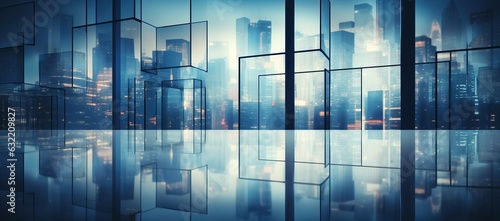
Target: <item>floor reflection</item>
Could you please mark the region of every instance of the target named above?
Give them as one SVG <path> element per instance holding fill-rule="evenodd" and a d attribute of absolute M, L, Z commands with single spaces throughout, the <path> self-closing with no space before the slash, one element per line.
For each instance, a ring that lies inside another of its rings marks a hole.
<path fill-rule="evenodd" d="M 285 220 L 284 143 L 279 141 L 283 136 L 283 131 L 206 131 L 206 142 L 202 143 L 200 153 L 190 153 L 176 145 L 163 145 L 156 131 L 137 133 L 133 131 L 59 131 L 51 133 L 30 133 L 19 142 L 20 148 L 16 152 L 16 220 L 258 220 Z M 311 132 L 297 131 L 296 164 L 294 195 L 296 220 L 400 220 L 401 179 L 399 165 L 400 131 L 330 131 L 330 150 L 326 149 L 324 132 Z M 417 131 L 415 157 L 415 202 L 416 220 L 500 220 L 500 131 Z M 8 195 L 10 186 L 5 182 L 0 182 L 0 194 Z M 7 152 L 3 150 L 0 159 L 3 169 L 8 165 Z M 0 177 L 9 178 L 8 170 L 1 170 Z M 8 216 L 6 207 L 0 212 L 2 217 Z"/>

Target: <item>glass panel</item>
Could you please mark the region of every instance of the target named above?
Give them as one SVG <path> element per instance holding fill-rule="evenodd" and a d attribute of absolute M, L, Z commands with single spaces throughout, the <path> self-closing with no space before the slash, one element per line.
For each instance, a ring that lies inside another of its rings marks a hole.
<path fill-rule="evenodd" d="M 191 26 L 191 53 L 190 51 L 191 59 L 190 64 L 193 66 L 206 71 L 208 67 L 207 60 L 208 62 L 208 29 L 208 22 L 201 22 L 197 23 L 193 23 Z"/>
<path fill-rule="evenodd" d="M 384 220 L 399 220 L 401 211 L 400 196 L 400 186 L 402 182 L 400 179 L 399 169 L 370 168 L 341 166 L 331 166 L 331 173 L 333 177 L 331 179 L 331 220 L 365 220 L 375 216 L 379 217 Z M 373 208 L 379 208 L 377 211 Z"/>
<path fill-rule="evenodd" d="M 326 77 L 325 72 L 313 72 L 309 73 L 295 74 L 295 86 L 296 90 L 295 103 L 295 139 L 296 137 L 295 146 L 296 152 L 295 160 L 299 162 L 307 162 L 320 163 L 324 164 L 326 162 L 327 151 L 325 151 L 327 134 L 325 128 L 327 125 L 328 116 L 326 105 L 328 103 L 327 98 L 325 95 L 327 85 L 325 79 Z"/>
<path fill-rule="evenodd" d="M 305 72 L 320 71 L 329 70 L 329 61 L 327 57 L 319 50 L 314 50 L 316 51 L 305 52 L 301 52 L 295 53 L 295 72 Z"/>
<path fill-rule="evenodd" d="M 163 136 L 162 141 L 164 145 L 174 145 L 180 148 L 180 152 L 195 153 L 201 153 L 201 146 L 204 138 L 203 131 L 205 129 L 202 117 L 205 111 L 204 109 L 203 102 L 205 94 L 200 80 L 188 79 L 180 80 L 164 81 L 162 84 L 162 98 L 163 102 L 162 106 L 162 124 Z"/>
<path fill-rule="evenodd" d="M 1 83 L 12 83 L 14 82 L 19 83 L 24 82 L 24 62 L 25 64 L 24 57 L 24 47 L 20 47 L 16 48 L 4 48 L 0 49 L 0 63 L 2 67 L 0 70 L 0 76 L 3 76 L 0 80 Z"/>
<path fill-rule="evenodd" d="M 216 4 L 224 3 L 225 4 L 224 2 L 219 2 L 217 3 L 207 4 L 210 3 L 204 0 L 190 0 L 191 10 L 190 8 L 191 18 L 191 22 L 194 22 L 207 21 L 209 17 L 210 10 L 216 8 Z M 234 0 L 232 1 L 228 1 L 227 4 L 228 5 L 232 6 L 241 4 L 242 0 Z"/>
<path fill-rule="evenodd" d="M 135 14 L 136 1 L 140 2 L 139 1 L 141 0 L 121 0 L 120 5 L 120 18 L 123 19 L 130 18 L 134 18 Z M 141 17 L 137 17 L 135 18 L 139 18 Z"/>
<path fill-rule="evenodd" d="M 400 125 L 401 117 L 400 103 L 401 105 L 400 82 L 400 67 L 385 67 L 383 68 L 375 68 L 363 69 L 362 78 L 362 93 L 363 105 L 362 114 L 363 120 L 362 127 L 367 130 L 399 129 Z"/>
<path fill-rule="evenodd" d="M 169 68 L 176 67 L 187 66 L 191 64 L 191 25 L 187 24 L 181 24 L 183 25 L 170 26 L 158 28 L 156 33 L 157 35 L 157 52 L 152 56 L 156 56 L 157 68 Z"/>
<path fill-rule="evenodd" d="M 35 22 L 37 26 L 41 24 L 47 25 L 48 19 L 47 17 L 40 21 L 35 21 L 33 16 L 34 12 L 34 3 L 26 3 L 13 6 L 0 8 L 0 21 L 2 21 L 2 25 L 0 28 L 0 48 L 15 47 L 25 45 L 31 45 L 35 43 Z"/>
<path fill-rule="evenodd" d="M 113 88 L 112 76 L 113 72 L 112 67 L 113 48 L 112 43 L 112 23 L 106 23 L 94 26 L 89 26 L 87 30 L 87 51 L 93 51 L 87 54 L 88 62 L 89 77 L 91 81 L 89 88 L 96 95 L 94 111 L 95 121 L 100 129 L 112 129 L 112 121 L 111 123 L 113 105 L 112 98 L 112 86 Z"/>
<path fill-rule="evenodd" d="M 149 71 L 147 72 L 154 71 L 155 68 L 156 70 L 157 64 L 156 55 L 157 51 L 156 40 L 157 39 L 156 32 L 156 28 L 148 24 L 143 22 L 142 24 L 141 22 L 141 70 Z"/>
<path fill-rule="evenodd" d="M 321 15 L 320 20 L 321 25 L 320 36 L 320 44 L 321 50 L 325 53 L 328 58 L 330 58 L 330 37 L 331 33 L 330 28 L 330 0 L 320 0 L 321 7 L 320 11 Z"/>
<path fill-rule="evenodd" d="M 429 7 L 429 1 L 423 0 L 416 1 L 416 32 L 417 36 L 424 35 L 428 35 L 432 40 L 438 51 L 445 50 L 453 50 L 471 48 L 477 48 L 495 46 L 499 46 L 497 24 L 493 22 L 500 7 L 499 5 L 487 0 L 481 0 L 474 2 L 444 1 L 433 4 L 433 7 Z M 429 27 L 431 31 L 429 35 Z"/>
<path fill-rule="evenodd" d="M 141 12 L 142 16 L 142 21 L 146 22 L 152 25 L 157 27 L 174 25 L 188 23 L 190 22 L 190 0 L 142 0 Z"/>
<path fill-rule="evenodd" d="M 96 22 L 98 23 L 111 21 L 113 18 L 113 0 L 95 0 L 96 2 Z M 91 1 L 93 0 L 89 0 Z"/>
<path fill-rule="evenodd" d="M 474 78 L 472 84 L 475 84 L 474 88 L 471 88 L 472 95 L 474 99 L 474 109 L 475 121 L 471 126 L 473 128 L 477 128 L 485 130 L 488 129 L 492 130 L 500 128 L 500 121 L 496 120 L 496 116 L 500 116 L 499 108 L 500 98 L 500 78 L 497 72 L 500 70 L 498 62 L 493 63 L 494 59 L 497 59 L 500 53 L 500 50 L 496 49 L 487 49 L 485 50 L 480 50 L 470 51 L 468 55 L 468 60 L 470 65 L 468 72 L 469 75 Z"/>
<path fill-rule="evenodd" d="M 311 1 L 305 0 L 296 0 L 295 3 L 295 50 L 297 51 L 315 49 L 324 49 L 320 42 L 323 40 L 321 34 L 323 34 L 321 28 L 321 5 L 322 7 L 320 0 L 315 0 Z"/>
<path fill-rule="evenodd" d="M 95 24 L 96 22 L 97 13 L 96 12 L 96 6 L 97 0 L 89 0 L 85 2 L 87 2 L 86 9 L 86 15 L 87 19 L 86 24 Z"/>

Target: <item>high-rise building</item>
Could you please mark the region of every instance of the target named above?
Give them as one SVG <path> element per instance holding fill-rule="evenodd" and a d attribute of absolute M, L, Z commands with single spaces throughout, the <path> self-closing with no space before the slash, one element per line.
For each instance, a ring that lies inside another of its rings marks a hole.
<path fill-rule="evenodd" d="M 432 40 L 433 44 L 436 46 L 436 50 L 441 50 L 442 44 L 442 40 L 441 27 L 438 21 L 434 20 L 433 20 L 432 24 L 431 29 L 430 35 L 429 35 Z"/>
<path fill-rule="evenodd" d="M 485 11 L 474 13 L 470 15 L 471 28 L 472 38 L 469 47 L 472 48 L 489 47 L 493 46 L 493 22 L 494 24 L 493 15 L 493 11 L 490 9 Z M 493 50 L 482 50 L 480 51 L 469 51 L 468 61 L 476 66 L 491 66 L 493 63 Z"/>
<path fill-rule="evenodd" d="M 434 62 L 436 58 L 435 59 L 436 50 L 436 46 L 432 45 L 432 39 L 426 36 L 419 36 L 415 38 L 415 62 L 418 63 Z"/>
<path fill-rule="evenodd" d="M 401 41 L 400 40 L 401 21 L 400 18 L 400 0 L 377 0 L 376 5 L 376 35 L 377 40 L 387 40 L 392 45 L 399 45 Z"/>
<path fill-rule="evenodd" d="M 331 51 L 332 55 L 331 60 L 331 69 L 346 68 L 351 68 L 353 65 L 354 41 L 354 33 L 342 30 L 338 30 L 340 31 L 335 31 L 331 33 Z"/>
<path fill-rule="evenodd" d="M 470 15 L 471 28 L 472 32 L 472 38 L 469 46 L 472 48 L 479 47 L 487 47 L 492 46 L 493 42 L 493 11 L 490 9 L 485 11 L 474 13 Z"/>
<path fill-rule="evenodd" d="M 47 26 L 48 31 L 47 35 L 48 39 L 47 44 L 49 54 L 50 53 L 57 52 L 72 51 L 72 41 L 69 39 L 72 39 L 72 35 L 71 31 L 73 27 L 73 16 L 64 14 L 57 13 L 51 21 Z"/>
<path fill-rule="evenodd" d="M 354 5 L 354 20 L 355 26 L 354 30 L 355 30 L 354 34 L 355 40 L 355 51 L 362 51 L 366 50 L 366 45 L 368 41 L 372 41 L 375 36 L 375 29 L 374 24 L 375 26 L 372 9 L 372 5 L 365 3 L 361 4 Z"/>
<path fill-rule="evenodd" d="M 178 65 L 182 66 L 189 65 L 191 62 L 191 51 L 190 47 L 191 45 L 189 41 L 184 39 L 169 39 L 167 40 L 166 41 L 166 51 L 169 52 L 173 52 L 180 53 L 181 55 L 181 63 Z"/>
<path fill-rule="evenodd" d="M 346 21 L 344 22 L 340 22 L 339 25 L 339 30 L 343 30 L 351 32 L 354 32 L 355 25 L 354 21 Z"/>
<path fill-rule="evenodd" d="M 236 45 L 237 55 L 238 57 L 243 56 L 248 54 L 248 28 L 251 20 L 245 17 L 241 17 L 243 18 L 238 18 L 236 21 Z"/>
<path fill-rule="evenodd" d="M 272 25 L 271 21 L 263 20 L 258 20 L 255 24 L 255 22 L 250 23 L 248 27 L 248 52 L 251 54 L 266 54 L 270 53 L 271 49 L 271 31 Z"/>
<path fill-rule="evenodd" d="M 478 111 L 479 129 L 496 129 L 500 128 L 500 121 L 495 118 L 500 115 L 500 78 L 498 75 L 500 69 L 496 68 L 488 67 L 479 68 L 478 75 L 477 83 L 478 101 Z"/>
<path fill-rule="evenodd" d="M 39 69 L 40 75 L 39 84 L 41 85 L 55 87 L 79 87 L 83 88 L 87 86 L 84 72 L 85 70 L 85 54 L 81 52 L 73 52 L 70 51 L 66 52 L 60 52 L 56 53 L 44 54 L 40 55 Z"/>
<path fill-rule="evenodd" d="M 442 14 L 442 50 L 449 50 L 466 48 L 467 46 L 464 23 L 463 24 L 462 18 L 459 12 L 454 0 L 451 0 L 447 7 L 443 9 Z"/>
<path fill-rule="evenodd" d="M 424 64 L 416 64 L 416 95 L 415 99 L 416 105 L 416 128 L 421 129 L 433 129 L 435 120 L 435 107 L 434 103 L 435 85 L 434 64 L 430 63 L 436 61 L 435 55 L 436 53 L 436 47 L 432 45 L 432 39 L 426 36 L 419 36 L 415 38 L 415 63 L 426 63 Z"/>
<path fill-rule="evenodd" d="M 267 20 L 259 20 L 256 22 L 251 22 L 247 17 L 244 17 L 236 19 L 236 43 L 237 57 L 242 56 L 250 54 L 266 54 L 271 52 L 271 46 L 272 22 Z"/>
<path fill-rule="evenodd" d="M 384 107 L 384 91 L 382 90 L 378 90 L 374 91 L 368 91 L 367 99 L 365 105 L 365 129 L 383 129 L 383 119 L 384 113 L 383 115 Z"/>
<path fill-rule="evenodd" d="M 237 37 L 244 38 L 240 41 L 237 41 L 237 50 L 238 54 L 242 53 L 247 50 L 249 54 L 255 55 L 258 54 L 268 54 L 271 50 L 271 35 L 272 25 L 271 21 L 263 20 L 258 20 L 260 21 L 250 23 L 249 20 L 245 17 L 237 19 Z M 272 71 L 273 67 L 269 61 L 269 56 L 265 56 L 257 59 L 253 59 L 250 61 L 243 60 L 240 64 L 240 70 L 243 70 L 239 80 L 241 85 L 246 85 L 240 92 L 240 97 L 242 97 L 246 100 L 257 101 L 256 93 L 249 93 L 253 90 L 257 90 L 258 84 L 258 76 L 265 71 Z M 243 44 L 246 40 L 247 37 L 247 47 Z M 246 30 L 244 25 L 248 22 Z M 243 35 L 247 32 L 247 36 Z"/>

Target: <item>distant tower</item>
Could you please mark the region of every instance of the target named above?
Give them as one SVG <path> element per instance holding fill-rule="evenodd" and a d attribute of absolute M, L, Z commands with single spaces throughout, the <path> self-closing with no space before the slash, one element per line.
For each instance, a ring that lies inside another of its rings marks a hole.
<path fill-rule="evenodd" d="M 400 0 L 377 0 L 376 5 L 376 35 L 377 41 L 385 40 L 389 41 L 391 45 L 400 44 L 400 29 L 401 25 L 400 21 Z"/>
<path fill-rule="evenodd" d="M 246 55 L 248 55 L 248 27 L 250 23 L 249 19 L 245 17 L 241 17 L 243 18 L 238 18 L 236 21 L 236 43 L 237 55 L 238 57 Z"/>
<path fill-rule="evenodd" d="M 271 49 L 271 29 L 272 24 L 271 21 L 263 20 L 259 20 L 255 23 L 256 22 L 249 23 L 248 30 L 248 52 L 251 54 L 266 54 L 270 53 Z"/>
<path fill-rule="evenodd" d="M 415 62 L 419 63 L 420 62 L 434 62 L 435 60 L 436 47 L 432 45 L 432 39 L 426 36 L 419 36 L 415 38 L 415 52 L 416 50 Z"/>
<path fill-rule="evenodd" d="M 430 37 L 431 38 L 433 43 L 436 47 L 437 50 L 440 51 L 442 47 L 441 27 L 437 20 L 434 20 L 432 23 Z"/>
<path fill-rule="evenodd" d="M 445 50 L 462 49 L 467 47 L 467 43 L 465 39 L 465 27 L 457 7 L 454 0 L 451 0 L 448 6 L 442 10 L 442 16 L 442 49 Z"/>
<path fill-rule="evenodd" d="M 374 25 L 375 25 L 374 19 L 372 11 L 372 5 L 365 3 L 361 4 L 354 5 L 354 13 L 355 33 L 354 32 L 355 39 L 355 47 L 356 51 L 362 51 L 366 50 L 365 43 L 374 39 L 375 35 L 375 29 Z"/>
<path fill-rule="evenodd" d="M 470 48 L 481 47 L 488 47 L 492 46 L 493 42 L 493 11 L 490 9 L 485 11 L 474 13 L 470 15 L 470 19 L 472 31 L 472 38 L 470 44 Z"/>

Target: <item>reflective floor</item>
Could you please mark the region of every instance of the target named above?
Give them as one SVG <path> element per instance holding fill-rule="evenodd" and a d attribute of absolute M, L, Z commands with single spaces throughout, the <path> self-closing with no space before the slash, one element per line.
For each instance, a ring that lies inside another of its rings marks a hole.
<path fill-rule="evenodd" d="M 207 131 L 202 136 L 203 143 L 160 142 L 165 135 L 159 132 L 117 131 L 35 131 L 18 133 L 16 155 L 12 158 L 4 147 L 0 153 L 1 170 L 0 195 L 9 203 L 10 188 L 15 187 L 15 215 L 7 211 L 12 205 L 3 203 L 0 217 L 10 217 L 6 220 L 285 220 L 285 194 L 284 131 Z M 322 131 L 295 131 L 295 182 L 294 186 L 295 220 L 400 220 L 401 207 L 400 200 L 402 183 L 407 182 L 401 174 L 400 163 L 401 131 L 331 131 L 329 136 Z M 415 208 L 416 220 L 500 220 L 500 131 L 416 131 L 415 170 Z M 13 174 L 9 167 L 15 158 L 14 185 L 6 182 Z M 7 146 L 5 136 L 1 144 Z"/>

